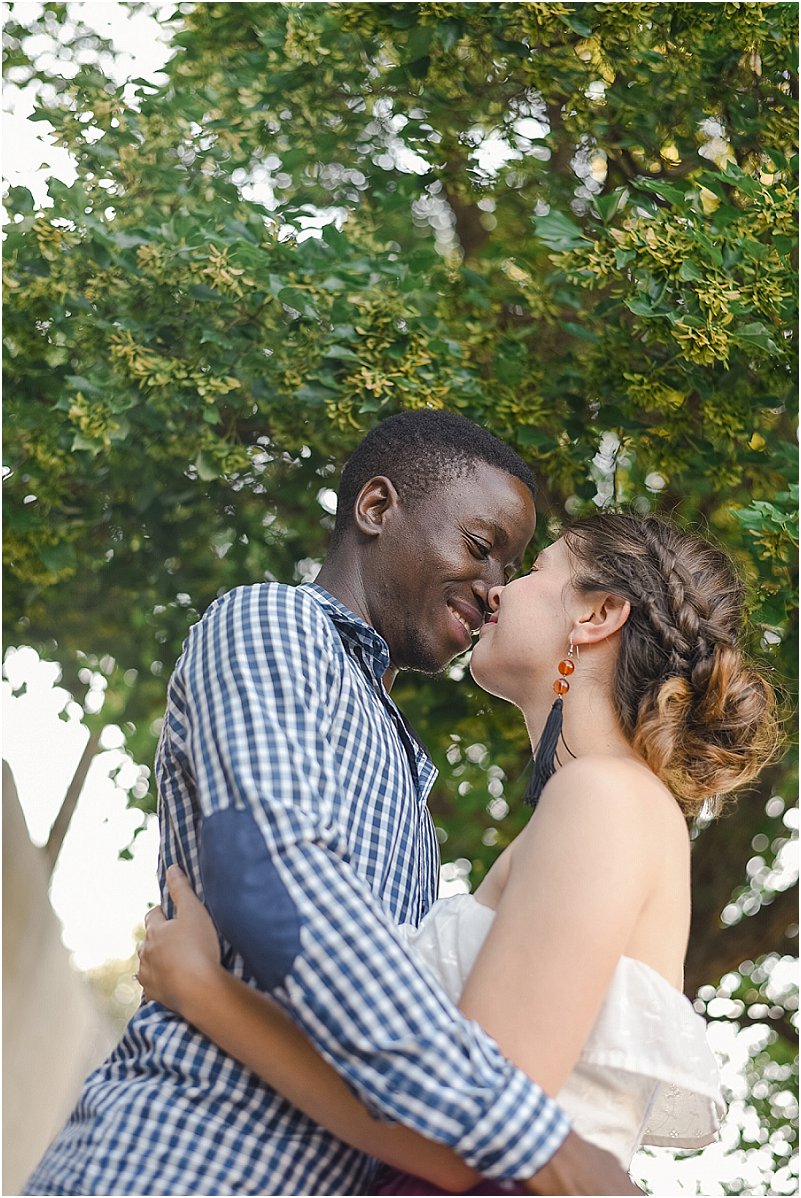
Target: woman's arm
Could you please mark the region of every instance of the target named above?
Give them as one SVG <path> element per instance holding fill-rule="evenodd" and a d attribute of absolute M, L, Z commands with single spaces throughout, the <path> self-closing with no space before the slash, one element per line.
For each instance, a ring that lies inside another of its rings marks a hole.
<path fill-rule="evenodd" d="M 562 767 L 549 782 L 525 831 L 517 838 L 493 926 L 480 951 L 459 1002 L 460 1009 L 492 1035 L 505 1055 L 555 1097 L 575 1064 L 597 1016 L 616 967 L 667 862 L 675 859 L 680 836 L 687 838 L 683 822 L 672 798 L 643 767 L 630 761 L 585 757 Z"/>
<path fill-rule="evenodd" d="M 448 1147 L 431 1142 L 403 1126 L 375 1120 L 289 1017 L 271 999 L 225 971 L 219 963 L 219 947 L 213 924 L 182 872 L 173 866 L 168 872 L 168 884 L 176 909 L 176 919 L 167 921 L 158 907 L 146 917 L 147 936 L 140 953 L 139 979 L 147 998 L 157 1000 L 177 1012 L 315 1121 L 354 1147 L 389 1164 L 413 1172 L 444 1189 L 459 1192 L 474 1184 L 478 1176 Z"/>

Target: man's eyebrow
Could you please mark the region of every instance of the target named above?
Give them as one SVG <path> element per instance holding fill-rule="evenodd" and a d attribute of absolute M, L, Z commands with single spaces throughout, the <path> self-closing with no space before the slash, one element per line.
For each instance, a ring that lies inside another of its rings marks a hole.
<path fill-rule="evenodd" d="M 490 519 L 480 521 L 486 530 L 492 534 L 493 542 L 502 547 L 508 543 L 509 537 L 506 531 L 501 525 Z"/>

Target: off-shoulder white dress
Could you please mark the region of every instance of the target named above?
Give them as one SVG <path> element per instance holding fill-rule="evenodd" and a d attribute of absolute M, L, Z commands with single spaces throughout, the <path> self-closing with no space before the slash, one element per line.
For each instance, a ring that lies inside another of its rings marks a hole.
<path fill-rule="evenodd" d="M 696 1149 L 715 1140 L 724 1109 L 716 1063 L 707 1041 L 705 1022 L 687 998 L 650 967 L 630 957 L 621 957 L 604 1001 L 577 1063 L 556 1098 L 579 1135 L 613 1153 L 627 1170 L 634 1152 L 642 1144 Z M 418 928 L 403 924 L 401 934 L 456 1002 L 496 913 L 468 894 L 437 900 Z"/>

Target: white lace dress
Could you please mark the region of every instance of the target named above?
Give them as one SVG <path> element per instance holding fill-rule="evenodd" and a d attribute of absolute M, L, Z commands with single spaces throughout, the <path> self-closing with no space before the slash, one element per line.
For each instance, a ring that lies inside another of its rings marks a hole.
<path fill-rule="evenodd" d="M 629 957 L 621 957 L 597 1018 L 576 1065 L 556 1098 L 578 1135 L 613 1153 L 626 1169 L 640 1144 L 696 1149 L 714 1141 L 724 1111 L 716 1063 L 707 1041 L 705 1023 L 685 997 L 649 966 Z M 496 913 L 467 893 L 436 901 L 418 929 L 404 924 L 401 933 L 456 1002 Z"/>

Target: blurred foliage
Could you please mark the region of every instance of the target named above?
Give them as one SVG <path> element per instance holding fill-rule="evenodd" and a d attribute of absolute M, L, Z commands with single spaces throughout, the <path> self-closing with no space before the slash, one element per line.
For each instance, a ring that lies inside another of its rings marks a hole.
<path fill-rule="evenodd" d="M 780 3 L 183 4 L 164 15 L 173 55 L 157 80 L 116 81 L 112 48 L 79 23 L 69 5 L 9 6 L 4 38 L 8 86 L 37 89 L 37 118 L 78 165 L 73 185 L 49 179 L 50 205 L 40 210 L 24 187 L 9 189 L 4 263 L 6 400 L 5 635 L 61 662 L 64 682 L 80 700 L 94 674 L 106 678 L 104 707 L 86 721 L 119 722 L 136 761 L 151 760 L 169 671 L 186 630 L 218 593 L 241 582 L 312 577 L 332 523 L 321 499 L 363 432 L 394 410 L 427 406 L 456 408 L 515 445 L 541 479 L 541 541 L 599 502 L 666 511 L 712 532 L 734 554 L 751 589 L 755 644 L 793 710 L 797 653 L 796 264 L 797 6 Z M 469 682 L 460 663 L 440 680 L 400 680 L 396 695 L 428 742 L 442 773 L 432 802 L 446 857 L 477 878 L 524 821 L 518 803 L 527 756 L 523 726 Z M 752 962 L 793 951 L 788 892 L 743 872 L 757 850 L 769 875 L 789 833 L 781 820 L 797 774 L 793 755 L 728 817 L 695 838 L 697 956 L 688 960 L 688 993 Z M 774 1019 L 764 1051 L 775 1064 L 787 1053 L 789 1022 Z M 143 783 L 130 800 L 147 811 L 155 800 Z"/>
<path fill-rule="evenodd" d="M 110 1020 L 116 1032 L 121 1035 L 130 1019 L 137 1009 L 141 1001 L 142 989 L 134 975 L 138 967 L 138 956 L 135 951 L 128 959 L 111 959 L 98 966 L 93 967 L 85 971 L 85 975 L 104 1012 Z M 134 931 L 137 941 L 144 940 L 145 930 L 143 923 Z"/>

